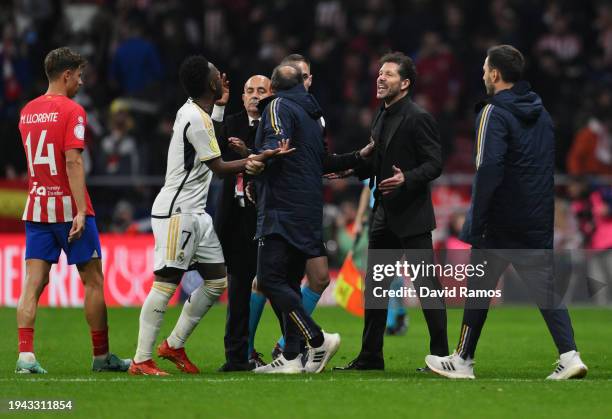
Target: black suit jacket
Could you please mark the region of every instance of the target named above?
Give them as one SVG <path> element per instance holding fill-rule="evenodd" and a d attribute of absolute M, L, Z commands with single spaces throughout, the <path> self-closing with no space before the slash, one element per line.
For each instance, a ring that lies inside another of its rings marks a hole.
<path fill-rule="evenodd" d="M 234 196 L 236 181 L 236 175 L 227 175 L 223 177 L 223 182 L 217 208 L 215 213 L 214 226 L 222 246 L 226 259 L 229 260 L 229 253 L 239 253 L 247 248 L 244 240 L 253 240 L 256 226 L 256 210 L 252 203 L 245 198 L 245 207 L 240 207 Z M 222 156 L 225 161 L 237 160 L 243 157 L 229 148 L 227 140 L 231 137 L 237 137 L 244 141 L 248 148 L 253 149 L 254 145 L 255 134 L 249 124 L 249 120 L 246 111 L 226 116 L 222 123 L 215 122 L 215 129 Z M 237 221 L 234 216 L 246 217 L 246 220 Z M 248 180 L 248 176 L 244 175 L 244 186 Z M 242 240 L 236 240 L 240 236 Z"/>
<path fill-rule="evenodd" d="M 434 213 L 431 199 L 430 182 L 440 176 L 442 169 L 441 146 L 437 125 L 432 116 L 406 96 L 389 108 L 389 114 L 385 115 L 384 105 L 380 108 L 372 124 L 372 131 L 376 145 L 374 156 L 356 171 L 361 180 L 370 177 L 370 187 L 377 186 L 383 180 L 394 175 L 392 165 L 402 169 L 406 182 L 390 194 L 384 196 L 377 190 L 375 194 L 375 208 L 379 205 L 383 205 L 388 226 L 398 237 L 408 237 L 432 231 L 436 226 Z"/>

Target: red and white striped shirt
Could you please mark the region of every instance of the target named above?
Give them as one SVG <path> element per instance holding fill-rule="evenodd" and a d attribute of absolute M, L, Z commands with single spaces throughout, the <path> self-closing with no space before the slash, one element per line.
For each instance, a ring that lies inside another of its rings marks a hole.
<path fill-rule="evenodd" d="M 28 164 L 29 193 L 22 219 L 28 221 L 48 223 L 71 222 L 77 212 L 76 203 L 72 197 L 66 169 L 65 151 L 72 149 L 84 149 L 86 114 L 81 106 L 66 96 L 45 94 L 29 102 L 21 111 L 19 127 Z M 87 215 L 95 215 L 88 192 L 85 190 L 87 206 Z"/>

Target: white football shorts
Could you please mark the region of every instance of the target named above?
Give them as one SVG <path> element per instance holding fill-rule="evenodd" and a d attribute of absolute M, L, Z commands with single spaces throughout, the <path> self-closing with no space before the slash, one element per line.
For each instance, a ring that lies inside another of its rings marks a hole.
<path fill-rule="evenodd" d="M 201 214 L 176 214 L 169 218 L 152 218 L 152 228 L 155 240 L 154 263 L 154 270 L 157 271 L 165 267 L 177 268 L 186 271 L 193 265 L 197 263 L 225 263 L 220 242 L 214 230 L 212 218 L 206 213 Z"/>

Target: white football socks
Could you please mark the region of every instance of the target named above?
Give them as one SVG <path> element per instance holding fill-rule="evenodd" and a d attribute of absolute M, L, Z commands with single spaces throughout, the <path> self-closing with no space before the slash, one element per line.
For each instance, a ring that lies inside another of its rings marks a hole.
<path fill-rule="evenodd" d="M 33 363 L 36 361 L 35 354 L 32 352 L 20 352 L 19 355 L 18 359 L 23 362 L 28 363 Z"/>
<path fill-rule="evenodd" d="M 227 278 L 211 280 L 204 280 L 203 284 L 193 291 L 189 298 L 185 302 L 180 316 L 175 327 L 171 334 L 167 339 L 168 345 L 172 348 L 182 348 L 189 337 L 202 318 L 208 311 L 227 287 Z"/>
<path fill-rule="evenodd" d="M 152 359 L 152 352 L 169 301 L 177 288 L 176 284 L 155 281 L 142 307 L 140 316 L 139 327 L 138 344 L 134 360 L 134 362 L 139 363 Z"/>

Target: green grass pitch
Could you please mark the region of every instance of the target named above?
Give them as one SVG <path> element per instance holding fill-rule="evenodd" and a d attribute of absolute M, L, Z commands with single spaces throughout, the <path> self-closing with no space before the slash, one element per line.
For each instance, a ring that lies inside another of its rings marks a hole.
<path fill-rule="evenodd" d="M 416 372 L 414 368 L 422 366 L 428 343 L 426 328 L 420 310 L 410 308 L 410 326 L 407 336 L 387 337 L 385 342 L 386 372 L 341 373 L 328 370 L 318 375 L 282 376 L 256 376 L 251 373 L 216 373 L 224 358 L 223 341 L 225 306 L 220 305 L 213 308 L 188 342 L 187 349 L 193 361 L 203 369 L 202 375 L 193 376 L 182 374 L 166 361 L 160 359 L 159 364 L 173 374 L 168 378 L 134 377 L 123 374 L 90 372 L 90 341 L 82 309 L 41 309 L 37 320 L 35 346 L 39 360 L 50 373 L 44 376 L 26 376 L 13 374 L 16 357 L 15 310 L 0 308 L 0 325 L 4 342 L 0 347 L 0 417 L 47 416 L 98 418 L 276 418 L 375 418 L 498 417 L 587 418 L 612 417 L 612 309 L 575 308 L 571 310 L 579 349 L 590 370 L 585 381 L 547 382 L 543 380 L 552 370 L 557 354 L 538 311 L 528 307 L 498 308 L 491 311 L 477 352 L 476 381 L 458 382 Z M 340 332 L 343 344 L 330 365 L 344 364 L 358 353 L 363 321 L 335 308 L 318 308 L 314 316 L 326 330 Z M 133 357 L 137 335 L 139 309 L 109 309 L 111 350 L 123 357 Z M 12 413 L 6 411 L 8 400 L 73 400 L 73 411 L 60 413 Z M 279 332 L 272 312 L 267 306 L 257 338 L 257 347 L 269 359 L 269 352 Z M 449 341 L 454 345 L 458 337 L 461 310 L 450 310 L 449 315 Z M 160 338 L 167 336 L 179 314 L 178 307 L 168 310 Z"/>

